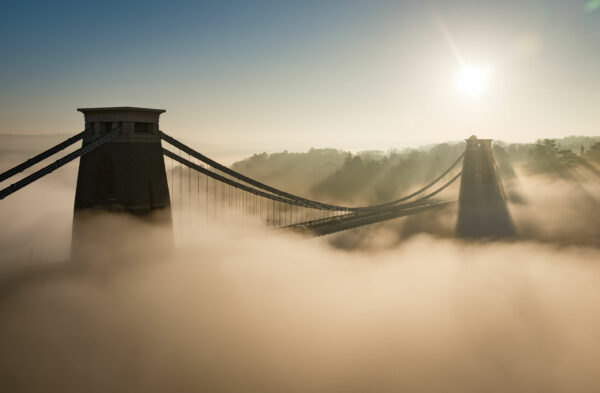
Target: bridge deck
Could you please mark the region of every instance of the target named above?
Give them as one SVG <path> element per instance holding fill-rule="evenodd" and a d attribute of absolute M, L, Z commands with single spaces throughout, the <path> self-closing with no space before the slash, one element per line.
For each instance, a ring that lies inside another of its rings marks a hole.
<path fill-rule="evenodd" d="M 457 200 L 435 201 L 436 200 L 408 206 L 401 206 L 378 211 L 363 213 L 352 213 L 316 220 L 305 222 L 284 227 L 286 229 L 318 236 L 322 236 L 349 229 L 385 221 L 396 218 L 441 208 L 457 203 Z"/>

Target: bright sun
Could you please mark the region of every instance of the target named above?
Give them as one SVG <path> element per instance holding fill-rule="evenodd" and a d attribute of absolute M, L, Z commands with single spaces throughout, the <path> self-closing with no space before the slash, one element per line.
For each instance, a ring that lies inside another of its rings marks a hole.
<path fill-rule="evenodd" d="M 457 80 L 457 88 L 463 93 L 473 97 L 479 97 L 483 91 L 487 84 L 490 72 L 490 68 L 485 68 L 469 66 L 463 66 Z"/>

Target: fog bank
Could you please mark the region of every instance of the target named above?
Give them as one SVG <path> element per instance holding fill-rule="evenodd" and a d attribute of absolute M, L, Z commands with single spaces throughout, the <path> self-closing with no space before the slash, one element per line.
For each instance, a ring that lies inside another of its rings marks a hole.
<path fill-rule="evenodd" d="M 89 392 L 230 391 L 373 392 L 400 391 L 423 392 L 455 391 L 466 392 L 496 391 L 593 392 L 600 388 L 595 366 L 600 360 L 600 341 L 596 332 L 600 322 L 600 283 L 599 250 L 586 248 L 559 248 L 531 243 L 476 245 L 418 235 L 400 246 L 375 252 L 346 252 L 333 249 L 324 242 L 271 234 L 254 237 L 241 237 L 235 242 L 217 242 L 180 248 L 167 260 L 130 261 L 110 253 L 104 264 L 57 265 L 38 274 L 23 271 L 0 297 L 0 368 L 5 391 L 36 391 Z"/>

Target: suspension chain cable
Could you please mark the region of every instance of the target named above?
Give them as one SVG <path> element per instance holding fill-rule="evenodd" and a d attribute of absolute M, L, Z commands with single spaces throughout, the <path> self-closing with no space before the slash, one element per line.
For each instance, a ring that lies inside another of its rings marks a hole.
<path fill-rule="evenodd" d="M 377 205 L 356 207 L 338 206 L 311 200 L 294 195 L 267 185 L 226 167 L 196 151 L 161 131 L 159 131 L 161 138 L 170 144 L 176 147 L 216 169 L 246 183 L 263 190 L 281 197 L 301 203 L 290 203 L 322 210 L 347 211 L 351 211 L 355 212 L 367 210 L 373 210 L 385 208 L 405 201 L 427 190 L 449 173 L 461 160 L 464 156 L 464 151 L 451 166 L 438 177 L 424 187 L 409 195 L 383 204 Z"/>
<path fill-rule="evenodd" d="M 100 137 L 88 144 L 72 152 L 35 172 L 15 183 L 1 190 L 0 191 L 0 200 L 1 200 L 26 186 L 43 177 L 77 158 L 82 156 L 94 150 L 115 137 L 120 133 L 121 127 L 119 126 L 107 134 Z"/>
<path fill-rule="evenodd" d="M 14 167 L 0 174 L 0 182 L 1 182 L 23 171 L 45 159 L 55 154 L 73 144 L 82 139 L 84 135 L 90 128 L 88 128 L 83 131 L 77 134 L 37 155 Z"/>

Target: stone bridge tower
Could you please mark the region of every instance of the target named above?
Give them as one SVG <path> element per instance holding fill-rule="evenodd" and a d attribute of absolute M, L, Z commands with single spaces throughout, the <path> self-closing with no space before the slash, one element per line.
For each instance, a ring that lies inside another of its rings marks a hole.
<path fill-rule="evenodd" d="M 459 210 L 456 231 L 457 237 L 470 238 L 499 238 L 515 236 L 516 232 L 507 208 L 501 180 L 497 172 L 491 145 L 491 139 L 478 139 L 472 135 L 466 142 L 466 149 L 463 164 L 459 197 Z"/>
<path fill-rule="evenodd" d="M 132 233 L 123 234 L 123 223 L 113 219 L 98 224 L 98 212 L 127 213 L 126 215 L 141 223 L 163 224 L 172 239 L 170 199 L 159 130 L 159 116 L 166 110 L 130 107 L 109 107 L 105 108 L 82 108 L 77 110 L 84 114 L 86 134 L 83 139 L 83 146 L 116 129 L 121 129 L 120 134 L 95 150 L 81 157 L 79 167 L 75 197 L 72 245 L 72 255 L 75 259 L 82 250 L 82 246 L 111 247 L 118 244 L 125 244 L 122 236 L 133 236 L 132 241 L 148 242 L 152 238 L 146 233 L 137 237 Z M 139 227 L 132 231 L 139 232 Z"/>

